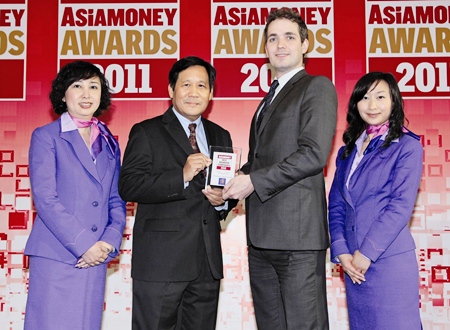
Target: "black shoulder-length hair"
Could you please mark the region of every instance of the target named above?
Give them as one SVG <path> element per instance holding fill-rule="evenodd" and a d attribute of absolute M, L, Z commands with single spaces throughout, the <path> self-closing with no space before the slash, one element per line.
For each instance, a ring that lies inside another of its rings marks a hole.
<path fill-rule="evenodd" d="M 355 143 L 359 136 L 363 133 L 367 126 L 366 122 L 360 117 L 357 106 L 358 102 L 381 81 L 385 81 L 388 85 L 392 102 L 391 114 L 389 118 L 389 131 L 384 143 L 383 146 L 388 147 L 392 141 L 400 137 L 403 133 L 402 129 L 405 120 L 404 107 L 404 102 L 395 78 L 391 73 L 379 72 L 370 72 L 363 76 L 356 84 L 348 103 L 347 121 L 348 126 L 343 135 L 343 140 L 345 144 L 345 149 L 342 156 L 344 159 L 349 156 L 355 147 Z"/>
<path fill-rule="evenodd" d="M 105 77 L 98 67 L 89 62 L 83 61 L 76 61 L 67 64 L 61 69 L 52 83 L 52 89 L 49 96 L 53 108 L 56 114 L 60 115 L 63 113 L 68 111 L 66 103 L 63 100 L 66 91 L 70 85 L 77 81 L 89 79 L 95 77 L 99 77 L 101 84 L 101 100 L 98 108 L 92 116 L 96 117 L 100 115 L 109 108 L 111 101 L 111 93 L 107 79 Z"/>

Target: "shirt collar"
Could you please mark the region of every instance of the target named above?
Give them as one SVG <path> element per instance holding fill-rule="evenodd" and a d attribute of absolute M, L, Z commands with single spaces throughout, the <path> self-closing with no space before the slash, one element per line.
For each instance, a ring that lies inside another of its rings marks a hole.
<path fill-rule="evenodd" d="M 61 131 L 64 132 L 72 131 L 77 129 L 76 125 L 70 116 L 68 112 L 64 112 L 61 116 Z"/>
<path fill-rule="evenodd" d="M 361 151 L 363 143 L 367 136 L 367 134 L 365 130 L 356 141 L 355 144 L 357 148 L 358 154 Z M 387 135 L 389 131 L 388 129 L 384 134 L 380 136 L 380 140 L 385 141 Z M 394 142 L 399 142 L 399 138 L 392 140 L 392 144 Z"/>
<path fill-rule="evenodd" d="M 282 89 L 287 82 L 296 74 L 305 68 L 301 67 L 299 68 L 294 69 L 283 75 L 278 79 L 279 85 L 277 88 L 277 91 Z"/>
<path fill-rule="evenodd" d="M 185 131 L 189 132 L 188 126 L 190 123 L 194 123 L 197 124 L 197 129 L 201 127 L 202 127 L 202 118 L 200 115 L 195 121 L 191 121 L 183 116 L 177 111 L 175 110 L 173 106 L 172 105 L 172 110 L 182 126 L 185 130 Z"/>

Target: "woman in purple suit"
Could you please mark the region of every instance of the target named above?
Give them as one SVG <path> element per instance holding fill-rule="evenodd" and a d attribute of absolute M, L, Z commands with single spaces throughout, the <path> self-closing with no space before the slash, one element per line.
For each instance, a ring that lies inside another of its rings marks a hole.
<path fill-rule="evenodd" d="M 118 179 L 120 167 L 120 151 L 116 141 L 104 124 L 95 118 L 110 106 L 110 93 L 107 80 L 97 67 L 87 62 L 77 61 L 64 66 L 53 81 L 50 98 L 54 111 L 61 116 L 58 120 L 35 130 L 32 135 L 29 156 L 30 179 L 37 216 L 25 249 L 25 254 L 29 256 L 30 272 L 28 297 L 25 318 L 25 329 L 41 330 L 82 329 L 100 329 L 103 307 L 107 265 L 118 253 L 126 220 L 125 205 L 118 193 Z"/>
<path fill-rule="evenodd" d="M 350 325 L 350 329 L 373 330 L 399 329 L 416 330 L 421 329 L 419 306 L 419 278 L 414 241 L 408 226 L 413 210 L 421 178 L 423 149 L 418 137 L 403 126 L 405 118 L 403 107 L 403 100 L 394 77 L 390 73 L 372 72 L 362 77 L 357 83 L 349 100 L 347 118 L 348 126 L 343 136 L 345 145 L 339 150 L 336 162 L 336 171 L 329 197 L 329 225 L 331 240 L 331 261 L 341 264 L 346 274 L 345 283 Z"/>

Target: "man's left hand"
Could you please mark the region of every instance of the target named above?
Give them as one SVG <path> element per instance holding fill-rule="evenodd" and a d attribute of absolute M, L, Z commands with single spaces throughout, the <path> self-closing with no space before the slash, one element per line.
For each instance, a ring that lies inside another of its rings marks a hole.
<path fill-rule="evenodd" d="M 250 175 L 241 175 L 236 176 L 227 183 L 223 190 L 223 196 L 222 196 L 224 200 L 231 199 L 241 200 L 247 197 L 254 191 L 254 187 L 250 178 Z"/>
<path fill-rule="evenodd" d="M 204 195 L 205 195 L 212 205 L 216 207 L 222 205 L 225 201 L 222 197 L 222 189 L 220 188 L 212 188 L 211 186 L 207 186 L 205 190 L 204 188 L 202 191 Z"/>

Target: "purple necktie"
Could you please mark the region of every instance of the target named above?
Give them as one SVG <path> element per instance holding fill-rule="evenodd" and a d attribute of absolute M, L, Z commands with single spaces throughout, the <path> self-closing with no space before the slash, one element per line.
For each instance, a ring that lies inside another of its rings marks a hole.
<path fill-rule="evenodd" d="M 269 91 L 266 95 L 263 100 L 264 103 L 259 113 L 256 124 L 257 132 L 258 132 L 264 115 L 268 107 L 271 103 L 273 97 L 275 93 L 275 91 L 279 84 L 278 80 L 274 80 L 271 85 Z"/>

